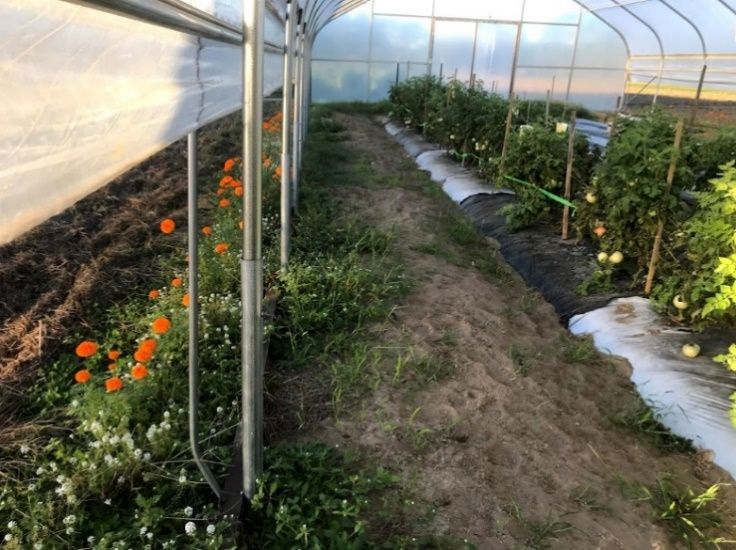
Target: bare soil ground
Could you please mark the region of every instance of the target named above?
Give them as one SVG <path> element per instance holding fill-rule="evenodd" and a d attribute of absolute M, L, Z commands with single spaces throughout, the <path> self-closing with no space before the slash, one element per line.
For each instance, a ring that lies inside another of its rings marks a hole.
<path fill-rule="evenodd" d="M 425 190 L 431 181 L 408 164 L 402 151 L 376 122 L 362 116 L 338 115 L 350 147 L 369 161 L 375 179 L 392 179 L 396 185 L 345 187 L 337 191 L 346 214 L 394 232 L 397 246 L 415 286 L 387 324 L 375 328 L 376 348 L 405 350 L 416 357 L 429 357 L 447 367 L 448 376 L 427 384 L 390 384 L 390 377 L 372 396 L 309 428 L 300 436 L 361 450 L 372 464 L 382 464 L 400 473 L 419 510 L 430 510 L 421 528 L 405 525 L 400 518 L 385 518 L 371 528 L 391 534 L 402 530 L 414 538 L 429 533 L 455 541 L 466 539 L 480 549 L 526 548 L 637 549 L 679 548 L 655 519 L 649 503 L 635 501 L 621 489 L 632 481 L 652 485 L 664 472 L 695 488 L 732 480 L 727 474 L 707 462 L 707 456 L 665 452 L 612 424 L 610 418 L 635 409 L 639 403 L 624 361 L 595 355 L 577 363 L 564 351 L 582 343 L 567 335 L 552 307 L 507 268 L 489 242 L 482 253 L 486 258 L 468 256 L 466 249 L 442 237 L 442 220 L 458 209 L 447 200 Z M 477 266 L 489 258 L 500 266 L 495 270 L 481 270 Z M 734 540 L 735 531 L 720 534 Z M 727 489 L 730 501 L 735 503 L 733 490 Z"/>

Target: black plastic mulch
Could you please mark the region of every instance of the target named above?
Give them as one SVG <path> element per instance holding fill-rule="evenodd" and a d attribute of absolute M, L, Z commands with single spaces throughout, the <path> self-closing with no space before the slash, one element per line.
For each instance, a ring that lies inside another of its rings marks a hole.
<path fill-rule="evenodd" d="M 555 309 L 565 325 L 572 316 L 603 307 L 612 299 L 637 294 L 620 287 L 619 292 L 584 296 L 579 295 L 577 289 L 594 271 L 597 251 L 588 243 L 572 240 L 562 241 L 559 232 L 560 227 L 541 224 L 515 232 L 510 231 L 500 210 L 516 200 L 514 196 L 503 194 L 481 194 L 470 197 L 461 203 L 461 208 L 476 224 L 483 235 L 493 238 L 499 243 L 500 251 L 504 258 L 521 276 L 528 285 L 538 290 Z"/>

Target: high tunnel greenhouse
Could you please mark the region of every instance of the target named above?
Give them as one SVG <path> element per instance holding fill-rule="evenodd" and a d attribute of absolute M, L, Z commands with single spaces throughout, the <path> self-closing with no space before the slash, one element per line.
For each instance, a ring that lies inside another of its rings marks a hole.
<path fill-rule="evenodd" d="M 0 4 L 0 148 L 0 548 L 641 548 L 720 547 L 736 539 L 736 336 L 736 0 L 3 0 Z"/>

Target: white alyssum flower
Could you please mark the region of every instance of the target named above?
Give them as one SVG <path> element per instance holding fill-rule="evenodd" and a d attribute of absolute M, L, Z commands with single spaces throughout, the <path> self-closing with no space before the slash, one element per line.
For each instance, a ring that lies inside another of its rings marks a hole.
<path fill-rule="evenodd" d="M 194 512 L 193 508 L 191 506 L 187 506 L 184 510 L 184 515 L 187 517 L 192 517 Z"/>
<path fill-rule="evenodd" d="M 8 522 L 7 527 L 10 530 L 14 530 L 17 525 L 17 523 L 16 522 L 11 520 L 11 521 Z"/>
<path fill-rule="evenodd" d="M 206 529 L 206 533 L 211 536 L 215 534 L 216 528 L 217 527 L 213 524 L 209 524 Z"/>
<path fill-rule="evenodd" d="M 196 532 L 197 528 L 195 523 L 190 521 L 185 524 L 185 533 L 190 536 L 193 536 Z"/>
<path fill-rule="evenodd" d="M 29 453 L 31 448 L 26 445 L 22 445 L 20 448 L 20 453 L 23 455 L 25 455 Z"/>
<path fill-rule="evenodd" d="M 224 412 L 224 408 L 222 406 L 218 406 L 216 410 L 217 414 L 222 414 Z"/>
<path fill-rule="evenodd" d="M 76 516 L 72 514 L 63 518 L 63 524 L 68 526 L 73 525 L 76 523 Z"/>

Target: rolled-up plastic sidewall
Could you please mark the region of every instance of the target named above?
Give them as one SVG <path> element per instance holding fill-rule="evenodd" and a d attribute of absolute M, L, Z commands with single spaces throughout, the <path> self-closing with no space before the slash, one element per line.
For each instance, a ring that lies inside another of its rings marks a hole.
<path fill-rule="evenodd" d="M 58 0 L 5 0 L 0 6 L 0 180 L 0 246 L 70 206 L 192 130 L 242 108 L 242 53 L 239 47 L 193 36 L 122 16 Z M 195 0 L 191 3 L 234 24 L 242 11 L 234 0 Z M 277 90 L 282 84 L 282 54 L 266 53 L 264 95 Z M 266 39 L 283 45 L 282 23 L 269 12 Z"/>

